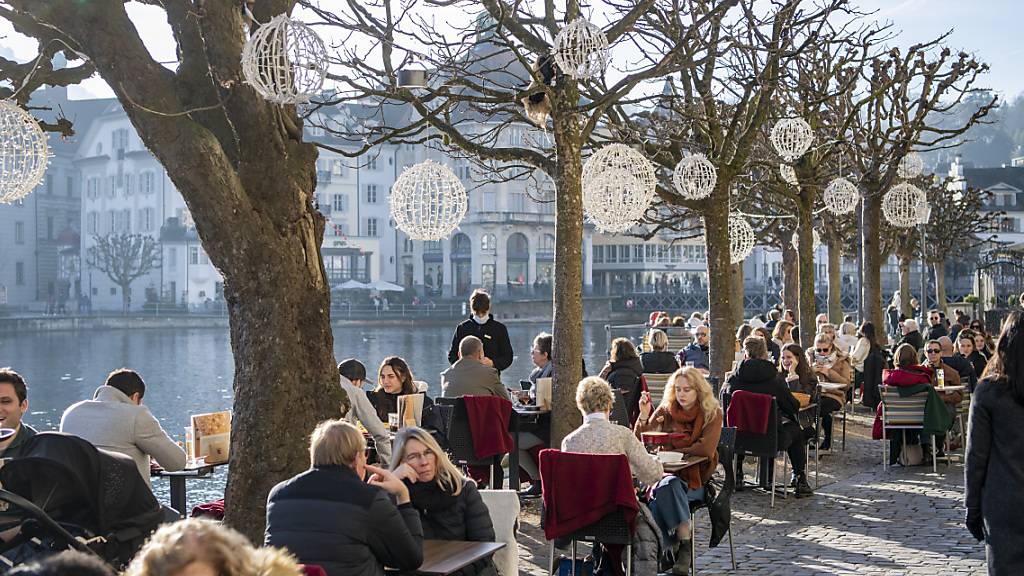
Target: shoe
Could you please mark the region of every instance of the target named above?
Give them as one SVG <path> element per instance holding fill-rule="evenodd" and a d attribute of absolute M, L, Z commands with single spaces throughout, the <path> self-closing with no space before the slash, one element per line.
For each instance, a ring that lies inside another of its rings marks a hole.
<path fill-rule="evenodd" d="M 534 498 L 538 498 L 542 496 L 542 486 L 540 482 L 534 482 L 527 491 L 522 492 L 519 494 L 520 498 L 530 499 Z"/>
<path fill-rule="evenodd" d="M 811 496 L 815 493 L 809 485 L 806 478 L 806 474 L 801 473 L 797 475 L 794 475 L 795 487 L 795 494 L 796 498 L 803 498 Z"/>
<path fill-rule="evenodd" d="M 688 539 L 682 540 L 676 545 L 675 554 L 675 562 L 669 573 L 675 576 L 688 576 L 691 563 L 692 551 L 692 541 Z"/>
<path fill-rule="evenodd" d="M 807 442 L 815 441 L 817 438 L 817 433 L 814 427 L 806 427 L 801 430 Z"/>
<path fill-rule="evenodd" d="M 748 489 L 745 483 L 744 478 L 743 472 L 742 465 L 737 465 L 735 472 L 736 475 L 735 480 L 735 492 L 742 492 Z"/>

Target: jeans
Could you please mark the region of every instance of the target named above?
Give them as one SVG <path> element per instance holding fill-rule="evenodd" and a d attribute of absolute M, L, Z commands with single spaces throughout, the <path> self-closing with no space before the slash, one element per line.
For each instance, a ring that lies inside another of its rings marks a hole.
<path fill-rule="evenodd" d="M 677 476 L 666 476 L 653 488 L 653 496 L 648 506 L 659 528 L 668 542 L 676 542 L 678 538 L 676 532 L 677 527 L 691 521 L 690 502 L 703 500 L 705 493 L 704 487 L 692 490 Z"/>

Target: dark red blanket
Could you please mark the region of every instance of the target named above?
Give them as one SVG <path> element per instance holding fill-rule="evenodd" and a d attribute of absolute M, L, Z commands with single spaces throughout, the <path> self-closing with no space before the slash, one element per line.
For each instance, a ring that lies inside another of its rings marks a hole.
<path fill-rule="evenodd" d="M 543 498 L 546 514 L 544 529 L 546 538 L 550 540 L 571 534 L 597 521 L 616 510 L 622 510 L 631 528 L 638 513 L 639 506 L 634 489 L 628 459 L 623 455 L 601 455 L 573 453 L 547 449 L 540 452 L 540 471 L 542 480 Z"/>
<path fill-rule="evenodd" d="M 511 402 L 502 398 L 494 396 L 464 396 L 463 400 L 465 404 L 471 433 L 473 438 L 474 454 L 476 458 L 481 459 L 501 454 L 509 453 L 515 446 L 509 430 L 509 421 L 512 409 Z"/>
<path fill-rule="evenodd" d="M 732 394 L 727 413 L 728 425 L 736 427 L 738 431 L 756 434 L 766 434 L 768 427 L 768 420 L 771 407 L 772 396 L 768 395 L 738 390 Z"/>

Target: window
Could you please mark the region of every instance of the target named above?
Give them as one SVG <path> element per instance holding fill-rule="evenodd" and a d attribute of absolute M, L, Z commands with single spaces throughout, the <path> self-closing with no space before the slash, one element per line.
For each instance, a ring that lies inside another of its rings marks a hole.
<path fill-rule="evenodd" d="M 25 229 L 24 222 L 17 221 L 19 222 L 15 222 L 15 244 L 25 244 Z"/>
<path fill-rule="evenodd" d="M 155 174 L 151 171 L 146 171 L 139 175 L 139 191 L 143 194 L 152 194 L 155 190 Z"/>
<path fill-rule="evenodd" d="M 205 265 L 209 264 L 209 260 L 208 256 L 205 252 L 205 250 L 200 249 L 199 252 L 199 264 L 204 265 Z"/>
<path fill-rule="evenodd" d="M 377 203 L 377 186 L 372 184 L 366 186 L 366 202 L 373 204 Z"/>
<path fill-rule="evenodd" d="M 593 247 L 593 263 L 604 263 L 604 246 L 598 245 Z"/>
<path fill-rule="evenodd" d="M 344 176 L 344 165 L 343 161 L 339 159 L 332 160 L 332 171 L 335 176 Z"/>
<path fill-rule="evenodd" d="M 94 235 L 98 234 L 99 222 L 99 217 L 97 211 L 92 211 L 87 214 L 86 227 L 87 233 Z"/>
<path fill-rule="evenodd" d="M 122 232 L 126 234 L 131 233 L 131 209 L 124 209 L 122 212 Z"/>
<path fill-rule="evenodd" d="M 481 239 L 481 250 L 487 252 L 491 252 L 495 251 L 496 247 L 496 242 L 494 234 L 484 234 Z"/>
<path fill-rule="evenodd" d="M 74 196 L 74 181 L 73 177 L 69 176 L 66 179 L 66 194 L 69 198 Z"/>
<path fill-rule="evenodd" d="M 189 249 L 189 265 L 199 265 L 199 247 L 195 246 L 191 246 Z"/>
<path fill-rule="evenodd" d="M 332 198 L 332 207 L 333 211 L 339 212 L 343 212 L 347 211 L 347 203 L 348 197 L 344 194 L 334 194 Z"/>
<path fill-rule="evenodd" d="M 16 262 L 16 276 L 15 281 L 16 285 L 21 286 L 25 284 L 24 263 L 22 262 Z"/>
<path fill-rule="evenodd" d="M 132 173 L 128 173 L 123 175 L 123 180 L 124 192 L 126 196 L 134 195 L 135 191 L 135 177 Z"/>
<path fill-rule="evenodd" d="M 154 222 L 154 208 L 145 208 L 138 211 L 138 232 L 150 232 L 153 230 Z"/>
<path fill-rule="evenodd" d="M 369 237 L 378 237 L 378 218 L 367 218 L 366 223 L 366 235 Z"/>
<path fill-rule="evenodd" d="M 124 151 L 128 146 L 128 130 L 124 128 L 112 131 L 111 136 L 111 148 L 116 151 L 119 150 Z"/>
<path fill-rule="evenodd" d="M 482 200 L 481 211 L 495 211 L 496 207 L 495 194 L 493 190 L 485 190 L 482 194 Z"/>
<path fill-rule="evenodd" d="M 513 212 L 525 212 L 526 199 L 526 195 L 522 193 L 512 193 L 510 196 L 510 205 L 509 210 Z"/>
<path fill-rule="evenodd" d="M 618 262 L 616 246 L 613 245 L 605 246 L 606 254 L 605 262 L 610 263 L 616 263 Z"/>
<path fill-rule="evenodd" d="M 117 291 L 116 287 L 111 287 L 110 290 L 110 294 L 111 296 L 115 296 L 117 295 Z"/>
<path fill-rule="evenodd" d="M 619 261 L 624 263 L 629 261 L 630 248 L 629 245 L 618 245 L 619 257 Z"/>
<path fill-rule="evenodd" d="M 376 156 L 372 158 L 371 158 L 367 167 L 371 170 L 377 170 L 378 168 L 377 160 L 378 160 Z"/>
<path fill-rule="evenodd" d="M 633 245 L 632 249 L 633 255 L 632 257 L 634 262 L 645 262 L 644 255 L 644 245 Z"/>
<path fill-rule="evenodd" d="M 90 199 L 94 199 L 98 197 L 99 193 L 99 183 L 98 179 L 94 177 L 91 177 L 86 180 L 86 196 Z"/>
<path fill-rule="evenodd" d="M 116 175 L 109 175 L 104 181 L 104 188 L 108 196 L 112 198 L 116 196 Z"/>
<path fill-rule="evenodd" d="M 345 225 L 336 223 L 332 224 L 331 235 L 335 237 L 341 237 L 346 236 Z"/>
<path fill-rule="evenodd" d="M 176 270 L 177 254 L 177 247 L 168 247 L 168 270 L 172 271 Z"/>

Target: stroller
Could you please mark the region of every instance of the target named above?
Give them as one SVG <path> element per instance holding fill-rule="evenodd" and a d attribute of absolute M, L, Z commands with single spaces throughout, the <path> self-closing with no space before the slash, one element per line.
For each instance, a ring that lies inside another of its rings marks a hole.
<path fill-rule="evenodd" d="M 15 565 L 68 549 L 94 554 L 118 569 L 126 565 L 164 518 L 164 512 L 138 471 L 134 461 L 123 455 L 99 449 L 80 437 L 54 432 L 43 432 L 30 439 L 24 448 L 23 457 L 9 461 L 0 471 L 0 502 L 8 502 L 8 509 L 0 515 L 0 532 L 18 528 L 17 534 L 0 544 L 0 574 Z"/>

